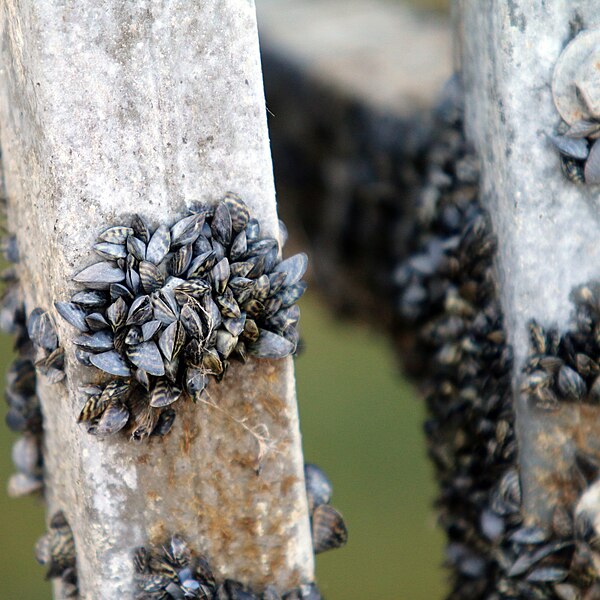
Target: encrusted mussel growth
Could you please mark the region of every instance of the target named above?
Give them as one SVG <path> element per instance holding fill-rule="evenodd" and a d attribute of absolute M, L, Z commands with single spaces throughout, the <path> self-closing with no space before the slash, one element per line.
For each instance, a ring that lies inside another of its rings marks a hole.
<path fill-rule="evenodd" d="M 570 127 L 562 122 L 556 134 L 551 134 L 547 137 L 558 151 L 562 170 L 566 178 L 573 183 L 584 184 L 600 184 L 600 146 L 595 147 L 595 141 L 600 134 L 600 122 L 581 121 Z"/>
<path fill-rule="evenodd" d="M 18 263 L 19 257 L 16 238 L 8 235 L 2 242 L 5 259 L 13 264 L 1 274 L 5 286 L 0 305 L 0 326 L 3 331 L 14 336 L 15 340 L 14 348 L 17 356 L 7 370 L 5 395 L 8 406 L 6 422 L 10 429 L 21 434 L 13 446 L 12 452 L 13 462 L 17 471 L 9 480 L 8 491 L 11 496 L 18 497 L 41 491 L 43 487 L 42 426 L 42 417 L 40 405 L 36 392 L 36 371 L 34 363 L 36 351 L 28 334 L 23 297 L 14 265 Z"/>
<path fill-rule="evenodd" d="M 39 563 L 47 567 L 46 579 L 61 578 L 63 594 L 65 598 L 76 598 L 78 594 L 76 563 L 76 550 L 72 531 L 63 512 L 59 511 L 52 516 L 48 532 L 38 540 L 35 551 L 36 557 Z"/>
<path fill-rule="evenodd" d="M 78 361 L 105 374 L 104 382 L 83 389 L 86 398 L 78 420 L 86 423 L 90 433 L 103 436 L 117 433 L 127 426 L 132 439 L 141 440 L 153 434 L 165 435 L 174 421 L 176 402 L 200 397 L 211 378 L 221 381 L 231 359 L 245 361 L 248 355 L 264 358 L 277 359 L 293 354 L 297 348 L 299 311 L 296 304 L 307 285 L 301 280 L 307 265 L 306 254 L 298 254 L 285 260 L 280 259 L 280 244 L 277 239 L 261 236 L 261 227 L 242 200 L 234 194 L 229 194 L 215 206 L 198 206 L 170 226 L 160 225 L 154 232 L 138 214 L 127 223 L 111 226 L 100 234 L 93 250 L 104 259 L 75 274 L 74 281 L 84 286 L 67 302 L 55 302 L 59 314 L 79 332 L 74 340 Z"/>
<path fill-rule="evenodd" d="M 596 406 L 600 403 L 600 284 L 596 282 L 577 287 L 572 293 L 574 311 L 570 328 L 561 334 L 556 328 L 545 328 L 535 321 L 530 321 L 530 352 L 524 368 L 521 389 L 528 402 L 543 411 L 557 411 L 566 403 L 586 404 Z M 569 488 L 563 503 L 555 508 L 552 521 L 552 535 L 564 548 L 560 557 L 555 557 L 554 568 L 562 570 L 560 590 L 564 590 L 563 598 L 600 598 L 600 582 L 597 575 L 600 562 L 600 544 L 597 526 L 598 484 L 600 465 L 597 455 L 588 453 L 580 448 L 575 450 L 574 465 L 565 476 Z"/>
<path fill-rule="evenodd" d="M 581 31 L 579 22 L 572 32 L 576 34 L 560 55 L 555 66 L 552 82 L 552 93 L 555 106 L 562 119 L 556 131 L 548 136 L 559 153 L 563 173 L 571 182 L 581 184 L 600 184 L 600 145 L 597 140 L 600 136 L 600 107 L 597 101 L 597 87 L 593 77 L 582 77 L 582 73 L 593 73 L 597 67 L 596 51 L 600 40 L 598 29 L 594 28 Z"/>
<path fill-rule="evenodd" d="M 266 45 L 261 51 L 267 97 L 273 112 L 286 118 L 269 117 L 269 126 L 279 200 L 278 206 L 291 225 L 292 236 L 310 245 L 316 258 L 310 277 L 337 316 L 364 320 L 388 332 L 393 318 L 389 279 L 390 266 L 396 256 L 407 251 L 407 225 L 412 219 L 412 197 L 419 182 L 425 150 L 431 142 L 430 115 L 413 114 L 408 118 L 404 111 L 386 110 L 349 90 L 326 77 L 321 77 L 301 62 L 297 63 L 275 46 Z"/>
<path fill-rule="evenodd" d="M 600 339 L 597 335 L 600 331 L 600 283 L 593 283 L 577 287 L 572 294 L 575 308 L 572 326 L 570 330 L 561 335 L 556 329 L 545 329 L 535 321 L 529 323 L 530 341 L 530 354 L 527 361 L 521 390 L 537 407 L 547 410 L 557 410 L 562 402 L 582 402 L 596 405 L 600 403 Z"/>
<path fill-rule="evenodd" d="M 329 504 L 333 494 L 333 488 L 329 479 L 322 469 L 313 464 L 306 464 L 304 470 L 309 511 L 311 522 L 311 529 L 313 548 L 315 554 L 342 547 L 347 543 L 348 533 L 344 520 L 340 513 Z"/>
<path fill-rule="evenodd" d="M 460 96 L 453 82 L 449 99 L 443 101 L 438 111 L 436 137 L 427 157 L 428 170 L 426 183 L 418 201 L 411 256 L 396 267 L 397 309 L 404 331 L 407 327 L 416 333 L 411 370 L 420 374 L 429 415 L 425 427 L 429 451 L 441 490 L 438 501 L 439 519 L 448 536 L 447 562 L 452 571 L 452 599 L 544 597 L 539 595 L 535 578 L 548 576 L 536 573 L 531 581 L 509 570 L 527 550 L 530 531 L 521 527 L 519 476 L 516 469 L 516 448 L 511 389 L 512 353 L 506 343 L 502 315 L 495 284 L 493 261 L 496 245 L 487 219 L 478 201 L 478 163 L 463 136 L 461 110 L 456 101 Z"/>
<path fill-rule="evenodd" d="M 136 550 L 134 556 L 134 563 L 138 579 L 139 593 L 136 600 L 165 600 L 189 598 L 203 600 L 320 600 L 321 596 L 315 584 L 306 584 L 280 595 L 276 589 L 270 586 L 260 591 L 253 590 L 234 580 L 217 581 L 217 580 L 206 557 L 194 553 L 184 539 L 178 535 L 174 535 L 169 541 L 160 548 L 151 548 L 141 547 Z"/>
<path fill-rule="evenodd" d="M 551 530 L 534 527 L 523 522 L 511 385 L 512 353 L 506 341 L 494 275 L 495 240 L 478 200 L 476 161 L 464 141 L 459 110 L 443 103 L 438 141 L 430 152 L 428 181 L 420 200 L 412 256 L 397 267 L 398 309 L 403 323 L 415 328 L 419 361 L 429 414 L 425 429 L 441 492 L 438 502 L 440 521 L 448 534 L 447 561 L 453 571 L 451 599 L 583 599 L 600 597 L 593 569 L 595 535 L 586 511 L 574 508 L 556 507 Z M 532 350 L 522 390 L 542 409 L 553 410 L 561 400 L 596 402 L 593 389 L 600 371 L 600 347 L 595 340 L 600 329 L 600 288 L 585 286 L 575 292 L 577 306 L 575 330 L 562 336 L 531 323 Z M 579 454 L 577 484 L 583 491 L 597 476 L 600 469 L 593 457 Z"/>

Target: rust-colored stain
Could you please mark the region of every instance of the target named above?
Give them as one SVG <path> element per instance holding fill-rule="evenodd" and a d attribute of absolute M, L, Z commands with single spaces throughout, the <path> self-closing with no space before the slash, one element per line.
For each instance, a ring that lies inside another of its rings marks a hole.
<path fill-rule="evenodd" d="M 154 491 L 148 491 L 147 494 L 147 498 L 152 502 L 157 502 L 161 499 L 161 495 L 158 493 Z"/>
<path fill-rule="evenodd" d="M 196 439 L 200 432 L 200 428 L 196 424 L 195 420 L 188 418 L 184 419 L 182 428 L 183 432 L 180 441 L 180 447 L 181 453 L 185 456 L 189 455 L 193 445 L 194 440 Z"/>
<path fill-rule="evenodd" d="M 281 488 L 281 495 L 287 496 L 292 490 L 294 485 L 296 485 L 299 481 L 299 479 L 293 475 L 288 476 L 283 478 L 280 484 Z"/>
<path fill-rule="evenodd" d="M 274 522 L 270 522 L 268 525 L 268 529 L 266 531 L 267 534 L 272 536 L 276 536 L 282 534 L 282 530 L 279 523 Z"/>
<path fill-rule="evenodd" d="M 298 569 L 294 569 L 292 574 L 291 577 L 293 587 L 296 587 L 302 584 L 307 582 L 302 580 L 302 576 L 299 570 Z"/>
<path fill-rule="evenodd" d="M 171 469 L 168 473 L 167 480 L 167 487 L 171 488 L 176 486 L 179 485 L 175 471 Z"/>
<path fill-rule="evenodd" d="M 238 521 L 239 528 L 247 533 L 252 536 L 256 536 L 259 532 L 258 521 L 253 517 L 241 517 Z"/>
<path fill-rule="evenodd" d="M 137 463 L 140 465 L 144 465 L 148 464 L 148 460 L 149 460 L 148 454 L 144 453 L 140 453 L 136 458 Z"/>
<path fill-rule="evenodd" d="M 230 520 L 231 516 L 228 511 L 231 507 L 226 504 L 221 504 L 218 506 L 212 506 L 206 505 L 204 509 L 203 516 L 208 536 L 213 540 L 213 549 L 216 555 L 220 555 L 223 552 L 227 552 L 229 547 L 236 538 L 232 524 Z"/>
<path fill-rule="evenodd" d="M 162 545 L 169 535 L 169 527 L 162 521 L 154 521 L 150 526 L 148 534 L 149 540 L 152 545 L 158 546 Z"/>
<path fill-rule="evenodd" d="M 580 495 L 583 483 L 582 478 L 575 465 L 575 456 L 578 451 L 600 458 L 600 407 L 587 404 L 565 404 L 559 411 L 533 415 L 533 444 L 527 443 L 527 450 L 521 453 L 521 460 L 526 467 L 525 480 L 536 483 L 525 488 L 528 511 L 533 519 L 539 512 L 538 507 L 543 506 L 548 507 L 547 514 L 551 514 L 557 505 L 573 506 Z"/>
<path fill-rule="evenodd" d="M 257 409 L 254 403 L 246 402 L 237 407 L 238 419 L 245 420 L 243 421 L 255 420 L 259 414 Z M 226 415 L 223 416 L 226 418 Z"/>
<path fill-rule="evenodd" d="M 260 408 L 264 409 L 272 418 L 278 421 L 283 421 L 287 422 L 285 411 L 286 405 L 285 400 L 278 395 L 272 394 L 266 394 L 259 397 L 258 401 Z"/>
<path fill-rule="evenodd" d="M 270 565 L 269 571 L 274 572 L 279 571 L 285 567 L 285 563 L 283 553 L 273 555 Z M 263 581 L 263 585 L 265 586 L 269 584 L 269 577 L 270 576 L 266 575 Z M 298 581 L 292 585 L 297 586 L 302 582 Z"/>
<path fill-rule="evenodd" d="M 197 403 L 187 402 L 182 406 L 173 430 L 161 445 L 150 444 L 143 461 L 138 461 L 140 477 L 147 494 L 147 510 L 163 513 L 168 506 L 170 519 L 149 518 L 152 542 L 160 545 L 173 533 L 194 532 L 188 542 L 209 559 L 219 579 L 233 577 L 260 589 L 275 580 L 287 590 L 308 579 L 301 567 L 289 573 L 290 554 L 296 554 L 298 524 L 292 515 L 298 515 L 302 509 L 301 469 L 287 460 L 291 445 L 298 443 L 296 430 L 290 430 L 290 423 L 295 421 L 295 405 L 288 406 L 288 392 L 282 364 L 251 360 L 245 365 L 232 364 L 227 378 L 221 383 L 212 382 L 204 400 Z M 160 481 L 153 480 L 153 470 L 160 465 L 161 472 L 169 474 Z"/>
<path fill-rule="evenodd" d="M 262 366 L 262 374 L 265 380 L 270 384 L 272 384 L 276 382 L 279 383 L 278 379 L 279 377 L 279 372 L 276 365 L 276 361 L 270 360 L 264 360 Z"/>
<path fill-rule="evenodd" d="M 231 453 L 231 464 L 242 468 L 243 469 L 247 469 L 255 471 L 259 468 L 258 451 L 259 453 L 258 446 L 254 455 L 253 455 L 239 451 L 235 451 Z"/>
<path fill-rule="evenodd" d="M 577 499 L 581 491 L 577 485 L 574 485 L 573 477 L 567 471 L 567 474 L 560 474 L 556 472 L 547 473 L 540 470 L 536 470 L 536 479 L 541 487 L 543 487 L 553 500 L 553 502 L 564 505 L 572 505 Z"/>

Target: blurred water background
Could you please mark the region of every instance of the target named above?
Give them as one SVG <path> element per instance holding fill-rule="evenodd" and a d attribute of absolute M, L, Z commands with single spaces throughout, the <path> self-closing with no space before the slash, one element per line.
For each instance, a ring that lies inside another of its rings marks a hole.
<path fill-rule="evenodd" d="M 435 526 L 435 516 L 432 508 L 435 492 L 431 466 L 427 460 L 422 429 L 424 409 L 412 387 L 400 377 L 393 355 L 385 340 L 359 325 L 337 321 L 319 301 L 318 293 L 312 290 L 302 302 L 302 333 L 307 349 L 297 361 L 298 392 L 305 457 L 324 468 L 334 483 L 334 505 L 343 512 L 351 532 L 347 548 L 319 556 L 317 560 L 318 581 L 327 600 L 352 600 L 362 598 L 382 600 L 429 600 L 443 597 L 442 536 Z M 37 538 L 44 532 L 44 515 L 42 503 L 33 499 L 15 500 L 6 497 L 6 483 L 12 471 L 10 448 L 15 438 L 4 426 L 0 438 L 0 600 L 43 600 L 51 597 L 50 587 L 43 579 L 43 569 L 33 559 L 33 547 Z M 2 371 L 12 361 L 11 340 L 2 335 L 0 346 Z M 429 8 L 445 9 L 445 0 L 413 0 Z"/>

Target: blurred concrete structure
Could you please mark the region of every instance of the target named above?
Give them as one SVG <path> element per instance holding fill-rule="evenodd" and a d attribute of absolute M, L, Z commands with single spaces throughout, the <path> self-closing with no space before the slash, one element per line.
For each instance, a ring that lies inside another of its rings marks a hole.
<path fill-rule="evenodd" d="M 541 411 L 519 391 L 523 376 L 521 371 L 530 349 L 528 322 L 534 318 L 545 328 L 555 327 L 562 333 L 571 325 L 574 306 L 570 298 L 575 287 L 597 279 L 600 275 L 600 258 L 598 210 L 598 187 L 594 185 L 575 185 L 563 175 L 558 154 L 547 138 L 558 126 L 560 119 L 553 100 L 551 86 L 554 68 L 565 46 L 578 31 L 597 28 L 600 24 L 597 1 L 591 0 L 574 0 L 545 7 L 523 0 L 498 5 L 493 9 L 478 0 L 460 0 L 456 3 L 455 20 L 457 45 L 465 85 L 467 133 L 482 159 L 482 194 L 498 239 L 498 265 L 499 285 L 506 321 L 507 333 L 515 352 L 514 379 L 524 504 L 526 516 L 549 527 L 553 511 L 572 491 L 574 483 L 566 474 L 573 471 L 577 449 L 599 457 L 598 407 L 562 402 L 558 411 Z"/>
<path fill-rule="evenodd" d="M 411 228 L 414 194 L 419 192 L 425 166 L 423 157 L 432 135 L 432 108 L 452 70 L 450 30 L 445 17 L 431 13 L 416 13 L 402 4 L 382 1 L 336 0 L 301 2 L 294 0 L 258 0 L 259 28 L 276 179 L 281 209 L 302 240 L 316 248 L 312 263 L 319 285 L 338 310 L 385 324 L 393 318 L 389 276 L 390 260 L 401 258 L 406 252 L 406 232 Z"/>

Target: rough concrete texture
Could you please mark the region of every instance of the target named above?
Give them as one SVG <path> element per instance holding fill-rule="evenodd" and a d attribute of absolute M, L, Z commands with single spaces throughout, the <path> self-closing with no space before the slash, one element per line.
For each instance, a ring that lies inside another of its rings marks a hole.
<path fill-rule="evenodd" d="M 451 70 L 450 33 L 445 19 L 431 15 L 426 18 L 400 4 L 374 0 L 310 0 L 299 2 L 295 0 L 257 0 L 260 33 L 271 52 L 276 47 L 293 63 L 313 75 L 326 77 L 328 84 L 344 92 L 348 96 L 379 110 L 409 117 L 431 103 L 431 92 L 438 89 Z"/>
<path fill-rule="evenodd" d="M 0 127 L 11 231 L 16 231 L 22 260 L 19 270 L 26 292 L 28 312 L 36 306 L 51 308 L 54 299 L 67 299 L 74 288 L 69 277 L 95 260 L 90 249 L 95 236 L 108 224 L 117 223 L 138 211 L 155 225 L 170 222 L 193 200 L 216 201 L 228 190 L 240 193 L 271 236 L 278 230 L 253 1 L 221 0 L 192 3 L 185 0 L 101 0 L 66 3 L 61 0 L 6 0 L 0 4 Z M 119 439 L 97 440 L 75 423 L 82 401 L 76 387 L 93 376 L 75 365 L 70 327 L 56 320 L 67 355 L 67 386 L 40 384 L 46 432 L 45 449 L 49 513 L 63 508 L 74 531 L 82 599 L 133 598 L 131 550 L 142 543 L 160 543 L 169 534 L 179 532 L 210 559 L 220 577 L 231 577 L 259 587 L 273 581 L 282 591 L 314 578 L 292 360 L 234 365 L 222 384 L 210 386 L 210 399 L 230 415 L 205 405 L 186 406 L 169 437 L 140 446 Z M 258 465 L 258 442 L 240 423 L 267 433 L 273 447 Z"/>
<path fill-rule="evenodd" d="M 519 385 L 519 373 L 528 349 L 527 322 L 534 317 L 544 326 L 567 327 L 573 307 L 569 299 L 572 287 L 600 277 L 600 246 L 597 242 L 600 229 L 599 190 L 597 186 L 573 185 L 562 175 L 558 156 L 545 136 L 555 131 L 560 119 L 552 100 L 551 85 L 554 67 L 562 50 L 579 29 L 597 27 L 600 23 L 598 4 L 595 0 L 564 0 L 548 3 L 538 3 L 522 0 L 483 2 L 476 0 L 457 0 L 454 4 L 457 46 L 466 90 L 466 119 L 468 134 L 477 147 L 482 161 L 483 193 L 499 242 L 498 268 L 503 306 L 510 340 L 514 348 L 516 361 L 515 390 Z M 548 430 L 556 426 L 555 417 L 537 414 L 521 398 L 517 403 L 517 423 L 526 513 L 544 521 L 550 514 L 552 497 L 540 482 L 564 470 L 564 458 L 571 449 L 562 436 L 546 437 L 543 444 L 534 441 L 541 422 L 548 418 Z M 577 409 L 563 408 L 565 432 L 573 422 L 580 424 L 572 438 L 585 434 L 580 430 L 587 417 Z"/>

